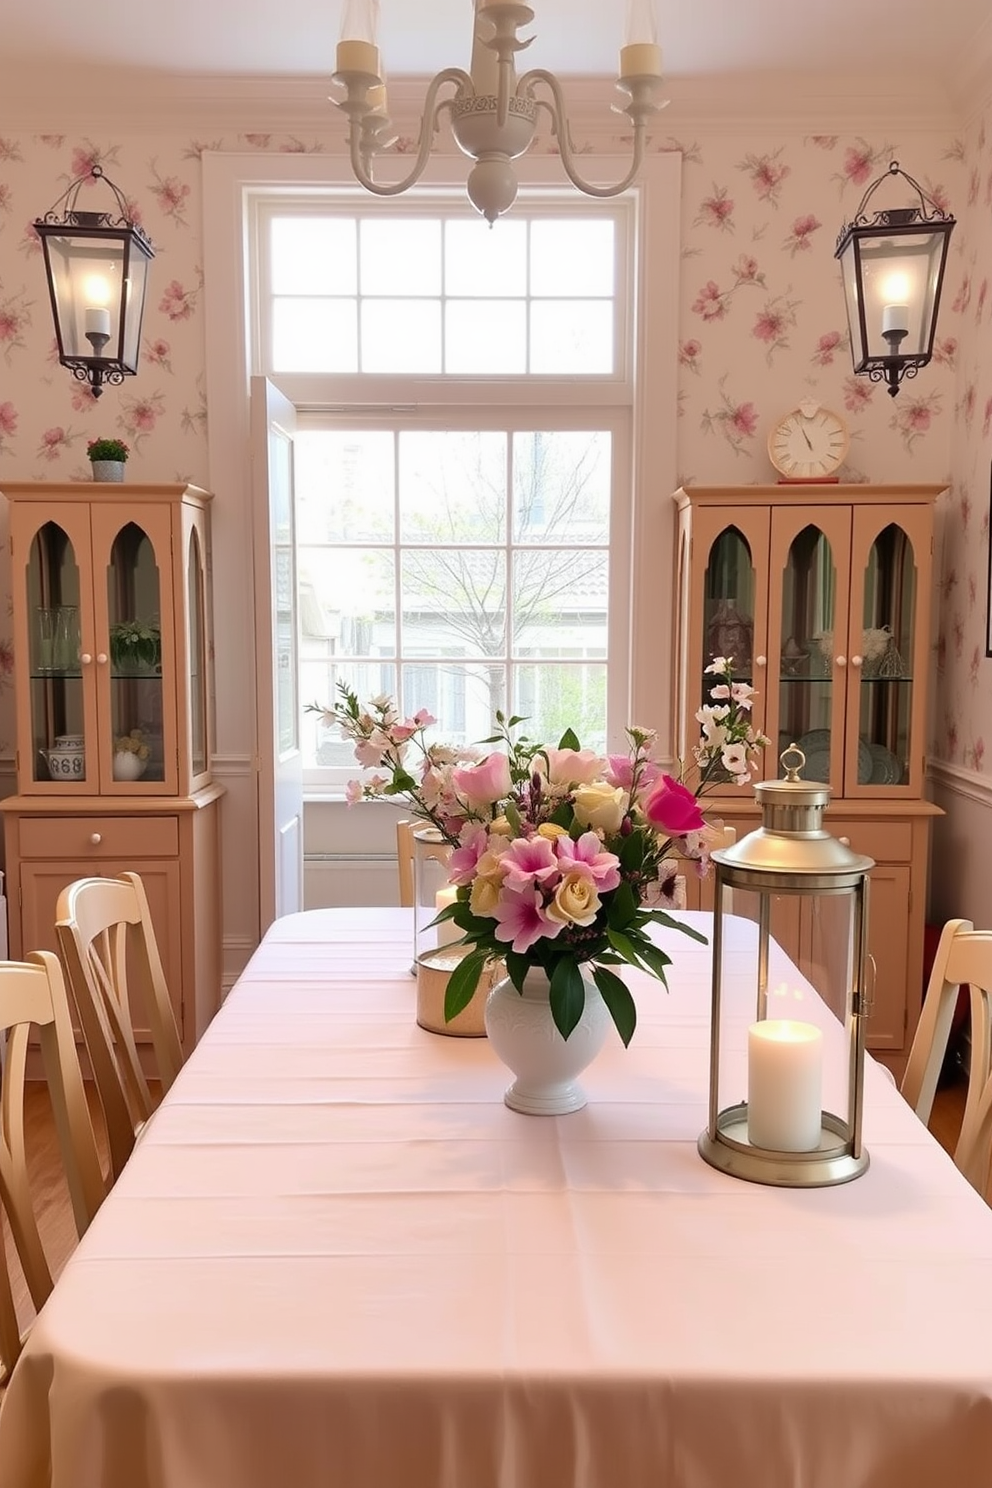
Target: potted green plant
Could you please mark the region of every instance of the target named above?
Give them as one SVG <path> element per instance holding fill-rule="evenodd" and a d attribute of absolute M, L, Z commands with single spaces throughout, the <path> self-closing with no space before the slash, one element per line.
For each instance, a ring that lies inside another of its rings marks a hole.
<path fill-rule="evenodd" d="M 122 482 L 124 477 L 124 466 L 130 454 L 128 445 L 122 440 L 115 438 L 96 438 L 87 444 L 87 454 L 91 462 L 94 480 L 104 482 Z"/>
<path fill-rule="evenodd" d="M 134 619 L 111 624 L 109 636 L 110 653 L 114 671 L 118 673 L 153 672 L 160 670 L 161 662 L 161 633 L 158 621 Z"/>

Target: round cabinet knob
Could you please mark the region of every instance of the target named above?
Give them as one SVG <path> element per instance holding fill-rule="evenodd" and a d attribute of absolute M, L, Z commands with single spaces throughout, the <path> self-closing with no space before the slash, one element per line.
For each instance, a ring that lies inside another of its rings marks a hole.
<path fill-rule="evenodd" d="M 97 653 L 97 663 L 102 666 L 107 665 L 108 657 L 106 653 Z"/>
<path fill-rule="evenodd" d="M 102 834 L 98 832 L 94 832 L 90 834 L 89 840 L 91 845 L 98 846 L 102 843 Z"/>
<path fill-rule="evenodd" d="M 81 665 L 87 666 L 91 664 L 93 659 L 92 654 L 83 652 L 80 656 L 80 661 Z"/>
<path fill-rule="evenodd" d="M 846 836 L 842 836 L 837 840 L 846 847 L 850 847 L 850 838 Z"/>
<path fill-rule="evenodd" d="M 765 655 L 760 655 L 755 658 L 755 665 L 760 668 L 764 668 L 767 664 L 767 659 Z"/>
<path fill-rule="evenodd" d="M 861 668 L 863 661 L 862 655 L 853 655 L 851 658 L 851 665 L 855 668 Z"/>
<path fill-rule="evenodd" d="M 844 668 L 847 664 L 847 658 L 843 655 L 838 655 L 836 658 L 836 665 L 840 668 Z"/>

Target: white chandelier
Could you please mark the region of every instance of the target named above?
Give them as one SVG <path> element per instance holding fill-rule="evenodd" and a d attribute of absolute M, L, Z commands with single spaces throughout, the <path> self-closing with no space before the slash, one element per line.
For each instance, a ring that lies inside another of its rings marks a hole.
<path fill-rule="evenodd" d="M 584 181 L 577 172 L 561 86 L 554 74 L 538 67 L 516 77 L 515 54 L 529 46 L 533 38 L 521 39 L 517 32 L 534 20 L 533 6 L 514 0 L 473 0 L 473 36 L 470 71 L 454 67 L 439 72 L 428 85 L 415 161 L 408 175 L 398 183 L 374 180 L 375 158 L 394 144 L 377 44 L 379 0 L 347 0 L 333 79 L 346 88 L 346 97 L 335 101 L 348 117 L 350 158 L 355 177 L 366 190 L 381 196 L 399 195 L 416 183 L 425 170 L 442 114 L 449 113 L 452 134 L 461 151 L 476 162 L 467 179 L 469 200 L 491 224 L 512 206 L 517 193 L 517 180 L 511 162 L 524 154 L 533 142 L 539 109 L 547 110 L 566 176 L 579 191 L 594 197 L 614 197 L 634 181 L 643 159 L 647 119 L 666 104 L 655 96 L 663 79 L 653 0 L 628 0 L 626 42 L 621 48 L 617 87 L 627 100 L 613 107 L 633 124 L 632 164 L 625 176 L 615 185 L 603 186 Z M 438 99 L 442 89 L 450 85 L 453 96 Z M 547 89 L 551 100 L 537 96 L 538 88 Z"/>

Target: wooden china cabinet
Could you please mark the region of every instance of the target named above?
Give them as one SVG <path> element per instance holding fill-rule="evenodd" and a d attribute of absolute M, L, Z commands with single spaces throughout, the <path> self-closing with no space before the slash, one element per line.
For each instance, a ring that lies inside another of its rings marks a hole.
<path fill-rule="evenodd" d="M 760 774 L 767 779 L 782 775 L 778 756 L 792 742 L 806 754 L 805 778 L 827 781 L 833 791 L 824 826 L 876 861 L 870 887 L 869 944 L 876 985 L 867 1043 L 898 1075 L 904 1065 L 920 1009 L 930 827 L 938 809 L 923 798 L 929 672 L 934 502 L 943 488 L 933 485 L 787 484 L 688 488 L 678 492 L 676 704 L 681 758 L 689 757 L 700 728 L 695 716 L 714 680 L 703 671 L 714 655 L 733 655 L 735 676 L 755 687 L 754 724 L 771 739 Z M 773 932 L 814 985 L 830 956 L 830 926 L 812 922 L 813 907 L 791 897 L 776 904 Z M 712 792 L 710 815 L 720 815 L 742 835 L 759 823 L 751 784 L 737 788 L 728 779 Z M 689 877 L 697 903 L 708 904 L 712 888 Z"/>
<path fill-rule="evenodd" d="M 208 492 L 183 484 L 30 483 L 2 486 L 9 508 L 15 672 L 17 794 L 2 800 L 12 957 L 36 948 L 55 949 L 54 923 L 57 895 L 73 879 L 136 870 L 144 882 L 184 1047 L 190 1049 L 219 1005 L 221 988 L 219 802 L 223 790 L 211 781 L 212 694 L 210 664 Z"/>

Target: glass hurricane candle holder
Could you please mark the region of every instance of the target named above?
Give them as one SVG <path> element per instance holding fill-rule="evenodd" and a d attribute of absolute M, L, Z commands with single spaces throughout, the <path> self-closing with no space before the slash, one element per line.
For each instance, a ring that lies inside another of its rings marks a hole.
<path fill-rule="evenodd" d="M 748 1181 L 788 1187 L 824 1186 L 850 1181 L 866 1170 L 869 1158 L 861 1140 L 865 1033 L 870 1000 L 866 989 L 868 877 L 874 861 L 853 851 L 825 830 L 821 820 L 831 794 L 828 785 L 799 778 L 806 757 L 793 744 L 781 760 L 796 759 L 784 779 L 757 784 L 754 795 L 762 808 L 762 826 L 732 846 L 712 853 L 715 867 L 711 1036 L 708 1125 L 699 1138 L 699 1152 L 710 1165 Z M 801 970 L 781 946 L 801 947 Z"/>
<path fill-rule="evenodd" d="M 460 938 L 461 933 L 448 921 L 439 926 L 431 924 L 440 910 L 454 899 L 455 889 L 449 884 L 447 865 L 453 848 L 436 828 L 426 827 L 414 831 L 414 937 L 412 973 L 417 974 L 418 957 Z"/>

